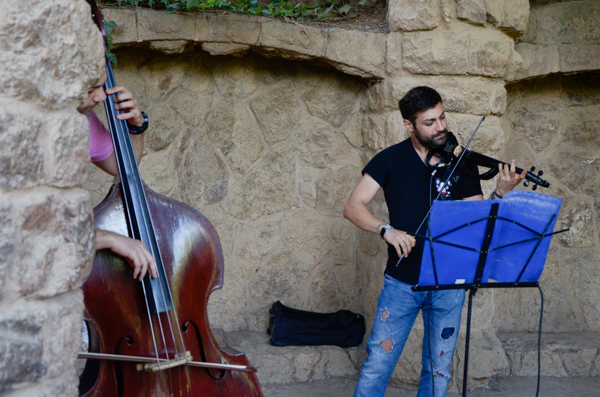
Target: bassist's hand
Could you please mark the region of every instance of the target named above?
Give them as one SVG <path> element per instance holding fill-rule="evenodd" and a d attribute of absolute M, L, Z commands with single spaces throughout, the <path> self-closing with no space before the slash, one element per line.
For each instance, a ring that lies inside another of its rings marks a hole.
<path fill-rule="evenodd" d="M 152 278 L 157 278 L 157 271 L 155 261 L 143 242 L 105 230 L 96 229 L 96 250 L 108 249 L 126 259 L 130 266 L 134 269 L 133 278 L 138 278 L 141 282 L 148 271 Z"/>
<path fill-rule="evenodd" d="M 106 94 L 110 95 L 115 94 L 119 94 L 114 98 L 115 102 L 115 109 L 124 111 L 122 114 L 117 115 L 117 119 L 122 120 L 127 120 L 128 123 L 134 126 L 141 126 L 145 123 L 138 103 L 131 92 L 126 88 L 119 85 L 106 90 Z"/>

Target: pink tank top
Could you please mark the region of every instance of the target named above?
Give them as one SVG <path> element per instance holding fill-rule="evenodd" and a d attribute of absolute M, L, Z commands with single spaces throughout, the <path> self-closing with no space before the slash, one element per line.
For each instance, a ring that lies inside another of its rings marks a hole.
<path fill-rule="evenodd" d="M 99 119 L 96 114 L 92 112 L 92 114 L 88 117 L 89 127 L 89 153 L 92 162 L 99 162 L 109 157 L 114 151 L 112 139 L 109 131 L 105 127 Z"/>

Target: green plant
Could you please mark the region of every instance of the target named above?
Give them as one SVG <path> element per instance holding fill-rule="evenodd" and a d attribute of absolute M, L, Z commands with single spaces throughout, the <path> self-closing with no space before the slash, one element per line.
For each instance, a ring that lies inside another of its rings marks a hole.
<path fill-rule="evenodd" d="M 134 6 L 144 6 L 154 8 L 161 8 L 170 13 L 180 10 L 188 11 L 201 10 L 223 10 L 251 15 L 256 15 L 271 16 L 281 18 L 308 19 L 323 19 L 348 15 L 351 10 L 366 4 L 369 0 L 324 0 L 310 4 L 303 2 L 296 2 L 284 0 L 271 0 L 261 7 L 258 0 L 117 0 L 118 5 L 128 4 Z"/>
<path fill-rule="evenodd" d="M 117 65 L 117 59 L 115 54 L 110 51 L 110 48 L 113 46 L 112 37 L 110 34 L 117 25 L 115 21 L 105 21 L 104 24 L 104 28 L 106 33 L 107 39 L 107 49 L 109 61 L 116 67 Z"/>

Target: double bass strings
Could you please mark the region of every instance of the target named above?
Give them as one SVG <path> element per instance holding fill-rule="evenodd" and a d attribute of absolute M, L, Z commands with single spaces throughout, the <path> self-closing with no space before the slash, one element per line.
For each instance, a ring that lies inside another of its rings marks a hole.
<path fill-rule="evenodd" d="M 137 187 L 138 195 L 134 197 L 129 197 L 130 201 L 137 198 L 138 207 L 148 208 L 147 201 L 137 166 L 131 143 L 126 128 L 121 124 L 127 122 L 116 119 L 116 115 L 120 113 L 114 109 L 114 99 L 109 95 L 105 103 L 105 107 L 108 119 L 114 121 L 110 127 L 114 126 L 114 146 L 129 156 L 118 156 L 124 162 L 129 160 L 129 167 L 123 166 L 118 162 L 120 176 L 123 184 L 130 182 Z M 160 252 L 153 230 L 154 226 L 148 212 L 144 211 L 138 211 L 134 210 L 136 218 L 145 226 L 145 233 L 139 230 L 140 236 L 133 236 L 145 241 L 153 256 L 156 264 L 163 268 L 158 270 L 159 280 L 158 285 L 162 302 L 162 306 L 168 308 L 167 302 L 174 302 L 167 279 L 161 281 L 160 277 L 166 277 Z M 179 338 L 178 342 L 170 317 L 167 312 L 169 334 L 175 351 L 173 359 L 181 354 L 185 355 L 185 346 L 181 332 L 178 326 L 178 319 L 175 310 L 173 310 Z M 144 282 L 142 282 L 143 291 L 147 314 L 152 336 L 156 359 L 159 372 L 162 372 L 161 368 L 160 355 L 157 342 L 158 336 L 154 329 L 150 307 L 149 295 Z M 159 312 L 157 316 L 158 325 L 160 330 L 160 338 L 164 347 L 166 358 L 171 359 L 165 330 Z M 106 66 L 107 72 L 107 80 L 104 87 L 106 89 L 117 86 L 110 63 L 107 58 Z M 169 383 L 173 386 L 172 371 L 169 371 Z M 181 367 L 178 367 L 180 382 L 182 377 Z M 159 375 L 161 387 L 164 388 L 162 376 Z M 123 169 L 129 169 L 130 173 L 126 176 Z M 132 215 L 128 213 L 130 224 Z M 166 294 L 163 286 L 163 281 L 166 286 Z M 123 189 L 125 195 L 127 195 L 127 189 Z M 147 238 L 142 238 L 142 234 Z M 180 346 L 183 350 L 179 351 Z"/>

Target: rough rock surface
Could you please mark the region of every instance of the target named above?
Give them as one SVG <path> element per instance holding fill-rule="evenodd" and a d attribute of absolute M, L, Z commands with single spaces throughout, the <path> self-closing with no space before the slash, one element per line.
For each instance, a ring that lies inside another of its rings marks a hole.
<path fill-rule="evenodd" d="M 45 0 L 23 3 L 5 2 L 0 20 L 0 113 L 0 234 L 0 367 L 0 394 L 35 396 L 77 396 L 77 379 L 74 368 L 75 355 L 80 345 L 83 304 L 83 297 L 79 288 L 87 275 L 94 250 L 93 226 L 89 193 L 80 188 L 86 178 L 88 129 L 86 120 L 75 108 L 86 95 L 89 85 L 100 77 L 103 69 L 103 51 L 100 33 L 91 20 L 89 7 L 84 0 Z"/>

